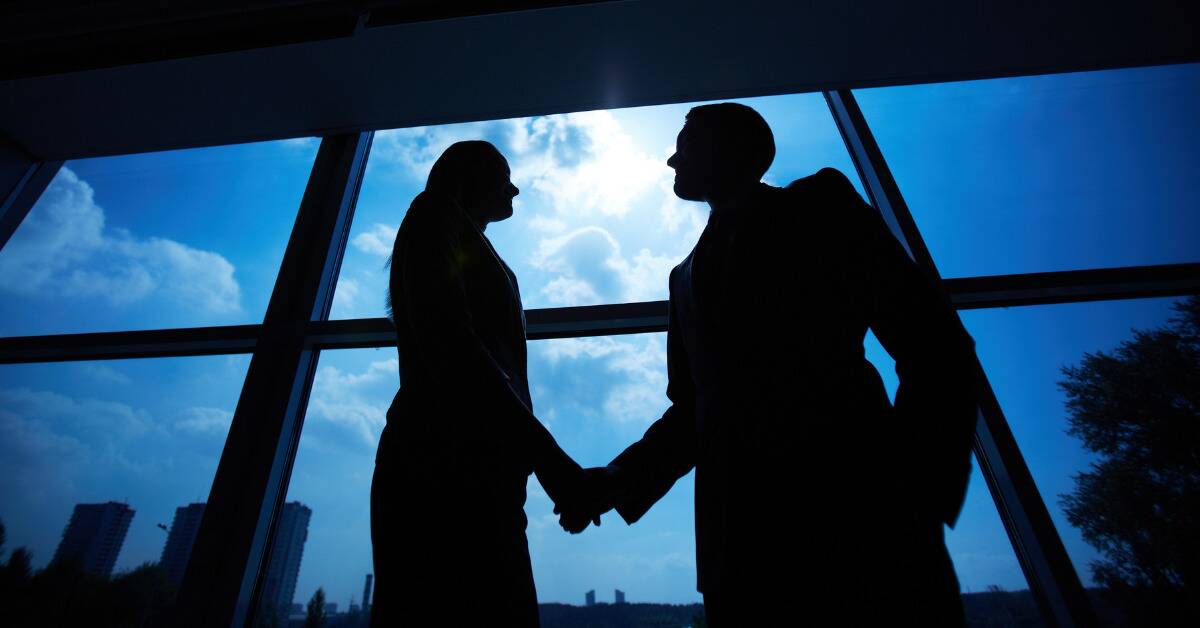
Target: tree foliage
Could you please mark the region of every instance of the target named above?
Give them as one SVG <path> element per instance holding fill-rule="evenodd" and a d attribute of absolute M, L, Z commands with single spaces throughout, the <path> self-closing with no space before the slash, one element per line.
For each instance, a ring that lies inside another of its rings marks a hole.
<path fill-rule="evenodd" d="M 1192 297 L 1174 304 L 1176 314 L 1162 328 L 1133 331 L 1133 338 L 1121 343 L 1113 352 L 1086 353 L 1078 365 L 1065 367 L 1059 387 L 1066 393 L 1069 418 L 1068 433 L 1081 439 L 1086 448 L 1098 455 L 1087 471 L 1076 474 L 1074 491 L 1059 497 L 1068 519 L 1104 557 L 1090 564 L 1095 580 L 1109 589 L 1152 590 L 1185 600 L 1195 597 L 1200 565 L 1200 441 L 1200 297 Z"/>
<path fill-rule="evenodd" d="M 307 611 L 304 628 L 321 628 L 325 623 L 326 618 L 325 613 L 326 598 L 322 587 L 318 587 L 307 605 Z"/>

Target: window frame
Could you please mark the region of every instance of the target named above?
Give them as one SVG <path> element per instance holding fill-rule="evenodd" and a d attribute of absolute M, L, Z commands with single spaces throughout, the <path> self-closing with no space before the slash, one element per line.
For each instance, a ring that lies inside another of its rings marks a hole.
<path fill-rule="evenodd" d="M 180 618 L 194 625 L 252 625 L 262 587 L 261 577 L 286 493 L 319 354 L 322 350 L 395 346 L 395 332 L 388 318 L 328 320 L 332 301 L 373 136 L 368 132 L 329 135 L 322 139 L 262 324 L 0 338 L 0 364 L 252 353 L 251 361 L 208 500 L 208 505 L 189 565 L 178 598 Z M 957 310 L 1200 294 L 1200 264 L 1174 264 L 942 279 L 850 89 L 822 92 L 872 204 L 919 267 L 945 290 Z M 1097 623 L 1094 612 L 989 383 L 980 402 L 974 447 L 982 472 L 1026 578 L 1048 624 L 1086 627 Z M 537 309 L 526 311 L 529 340 L 667 331 L 667 301 Z M 0 208 L 0 242 L 3 246 L 63 163 L 29 161 L 21 182 Z M 985 383 L 987 373 L 976 363 Z"/>

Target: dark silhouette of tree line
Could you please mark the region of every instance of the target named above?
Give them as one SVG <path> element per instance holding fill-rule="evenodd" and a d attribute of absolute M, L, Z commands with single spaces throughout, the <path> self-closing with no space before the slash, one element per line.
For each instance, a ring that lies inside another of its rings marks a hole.
<path fill-rule="evenodd" d="M 42 570 L 32 570 L 32 556 L 26 548 L 18 547 L 0 565 L 0 610 L 3 614 L 3 623 L 14 628 L 53 626 L 92 626 L 144 628 L 169 625 L 169 615 L 175 591 L 165 571 L 157 563 L 148 563 L 110 577 L 93 575 L 84 571 L 79 563 L 71 561 L 54 561 Z M 0 521 L 0 560 L 4 558 L 5 530 Z"/>

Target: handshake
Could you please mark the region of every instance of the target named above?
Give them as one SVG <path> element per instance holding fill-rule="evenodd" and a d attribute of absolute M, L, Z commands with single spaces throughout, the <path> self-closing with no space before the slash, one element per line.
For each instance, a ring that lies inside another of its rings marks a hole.
<path fill-rule="evenodd" d="M 555 504 L 553 512 L 559 515 L 560 526 L 566 531 L 572 534 L 577 534 L 585 530 L 590 522 L 600 526 L 600 516 L 612 509 L 623 491 L 620 470 L 612 465 L 605 467 L 595 467 L 584 469 L 578 467 L 567 474 L 553 491 L 548 490 Z"/>

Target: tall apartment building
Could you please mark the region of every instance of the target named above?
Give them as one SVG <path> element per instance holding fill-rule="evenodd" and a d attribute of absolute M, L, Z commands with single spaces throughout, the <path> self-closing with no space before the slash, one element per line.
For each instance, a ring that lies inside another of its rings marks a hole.
<path fill-rule="evenodd" d="M 292 604 L 310 519 L 312 513 L 311 509 L 299 502 L 289 502 L 284 504 L 279 520 L 274 543 L 267 566 L 261 600 L 263 610 L 284 618 Z"/>
<path fill-rule="evenodd" d="M 126 504 L 111 501 L 103 504 L 76 504 L 72 515 L 53 558 L 53 562 L 77 561 L 86 572 L 100 576 L 110 576 L 135 512 Z"/>
<path fill-rule="evenodd" d="M 205 503 L 193 503 L 186 506 L 177 507 L 161 557 L 160 562 L 171 582 L 178 587 L 182 581 L 186 568 L 205 508 Z"/>

